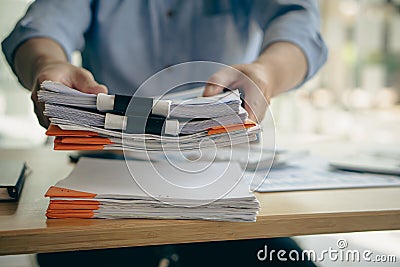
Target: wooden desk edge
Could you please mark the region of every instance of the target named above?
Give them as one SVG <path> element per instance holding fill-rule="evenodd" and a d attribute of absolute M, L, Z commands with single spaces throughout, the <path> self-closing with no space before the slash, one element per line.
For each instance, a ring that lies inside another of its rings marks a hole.
<path fill-rule="evenodd" d="M 200 221 L 178 221 L 173 225 L 161 221 L 156 231 L 154 225 L 135 224 L 133 219 L 118 220 L 118 228 L 108 231 L 116 221 L 110 220 L 83 227 L 78 225 L 66 227 L 55 227 L 0 232 L 0 255 L 19 254 L 76 250 L 84 250 L 108 248 L 165 244 L 215 241 L 280 237 L 304 235 L 385 230 L 400 230 L 400 210 L 382 211 L 348 212 L 336 213 L 334 217 L 328 213 L 288 215 L 260 216 L 256 223 L 246 222 L 222 222 Z M 201 229 L 198 233 L 195 229 Z"/>

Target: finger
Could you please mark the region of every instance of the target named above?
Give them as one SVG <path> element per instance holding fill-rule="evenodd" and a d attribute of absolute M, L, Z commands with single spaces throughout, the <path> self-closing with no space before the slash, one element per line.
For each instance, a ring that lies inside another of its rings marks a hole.
<path fill-rule="evenodd" d="M 35 83 L 31 95 L 31 99 L 33 103 L 34 111 L 37 117 L 39 124 L 43 127 L 47 129 L 50 124 L 50 122 L 48 118 L 43 114 L 44 110 L 44 103 L 38 101 L 37 92 L 39 89 L 38 83 Z"/>
<path fill-rule="evenodd" d="M 263 96 L 259 96 L 258 94 L 251 94 L 247 96 L 246 97 L 244 101 L 245 103 L 245 108 L 248 113 L 248 118 L 253 121 L 258 123 L 261 122 L 264 117 L 268 104 L 265 100 Z"/>
<path fill-rule="evenodd" d="M 265 114 L 265 112 L 269 104 L 268 100 L 265 97 L 261 89 L 257 87 L 257 85 L 250 80 L 249 80 L 243 84 L 241 88 L 243 88 L 245 92 L 244 106 L 249 115 L 249 119 L 250 119 L 256 122 L 260 122 L 263 118 Z"/>
<path fill-rule="evenodd" d="M 78 90 L 85 93 L 95 94 L 102 93 L 107 93 L 108 91 L 107 87 L 96 82 L 94 79 L 93 75 L 88 71 L 80 68 L 76 70 L 75 76 L 73 79 L 73 87 Z"/>
<path fill-rule="evenodd" d="M 44 104 L 36 101 L 33 101 L 33 103 L 34 111 L 37 117 L 39 124 L 43 127 L 47 129 L 50 124 L 50 122 L 48 118 L 43 114 L 44 108 Z M 32 96 L 32 99 L 34 99 L 34 96 Z"/>
<path fill-rule="evenodd" d="M 49 118 L 43 115 L 43 108 L 39 106 L 35 105 L 34 106 L 34 111 L 37 117 L 39 124 L 43 127 L 47 129 L 49 127 L 50 123 Z"/>
<path fill-rule="evenodd" d="M 248 114 L 248 118 L 253 121 L 256 122 L 257 122 L 257 118 L 254 110 L 252 106 L 250 105 L 249 104 L 250 100 L 248 100 L 248 98 L 244 100 L 245 104 L 244 107 Z"/>
<path fill-rule="evenodd" d="M 217 84 L 214 84 L 207 82 L 206 86 L 203 93 L 203 96 L 211 96 L 216 95 L 220 93 L 224 90 L 224 87 Z"/>
<path fill-rule="evenodd" d="M 248 114 L 248 119 L 254 122 L 258 123 L 260 120 L 261 119 L 258 119 L 254 112 L 250 111 L 252 110 L 249 111 L 247 107 L 246 111 L 247 109 L 249 116 Z"/>
<path fill-rule="evenodd" d="M 203 96 L 212 96 L 220 93 L 226 88 L 230 89 L 230 85 L 234 83 L 236 81 L 237 75 L 230 68 L 226 68 L 219 71 L 213 75 L 208 79 L 207 84 L 203 93 Z"/>

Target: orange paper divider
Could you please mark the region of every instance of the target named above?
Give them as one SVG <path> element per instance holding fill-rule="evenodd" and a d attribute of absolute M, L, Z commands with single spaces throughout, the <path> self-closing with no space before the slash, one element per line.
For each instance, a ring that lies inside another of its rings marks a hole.
<path fill-rule="evenodd" d="M 81 214 L 84 214 L 90 212 L 90 210 L 53 210 L 48 208 L 46 212 L 47 213 L 57 214 L 60 213 L 68 214 L 72 213 L 79 214 L 77 213 Z"/>
<path fill-rule="evenodd" d="M 78 218 L 83 218 L 81 219 L 88 218 L 92 218 L 94 217 L 94 213 L 95 212 L 86 210 L 83 213 L 75 211 L 71 212 L 59 211 L 55 212 L 49 211 L 46 213 L 46 217 L 52 219 L 50 218 L 57 219 Z"/>
<path fill-rule="evenodd" d="M 100 203 L 99 201 L 90 199 L 75 200 L 60 200 L 50 199 L 50 204 L 69 204 L 84 205 L 99 205 Z"/>
<path fill-rule="evenodd" d="M 113 143 L 109 138 L 103 137 L 56 137 L 55 141 L 54 142 L 65 144 L 72 144 L 99 145 L 104 145 L 113 144 Z"/>
<path fill-rule="evenodd" d="M 82 144 L 64 144 L 59 142 L 61 141 L 55 141 L 54 144 L 54 150 L 102 150 L 104 149 L 104 145 L 100 145 Z"/>
<path fill-rule="evenodd" d="M 51 186 L 48 190 L 45 195 L 45 197 L 62 197 L 81 198 L 92 198 L 96 197 L 96 194 L 67 189 L 54 186 Z"/>
<path fill-rule="evenodd" d="M 47 130 L 46 133 L 47 136 L 78 136 L 83 137 L 98 136 L 98 133 L 90 131 L 72 130 L 62 130 L 59 126 L 51 124 Z"/>
<path fill-rule="evenodd" d="M 247 123 L 241 124 L 235 124 L 223 126 L 217 126 L 209 129 L 208 131 L 208 135 L 211 135 L 224 133 L 229 132 L 246 129 L 249 128 L 256 126 L 256 123 L 253 122 L 249 120 L 245 122 Z"/>
<path fill-rule="evenodd" d="M 48 210 L 97 210 L 99 209 L 99 205 L 95 204 L 90 205 L 70 204 L 64 204 L 50 203 L 48 207 Z"/>

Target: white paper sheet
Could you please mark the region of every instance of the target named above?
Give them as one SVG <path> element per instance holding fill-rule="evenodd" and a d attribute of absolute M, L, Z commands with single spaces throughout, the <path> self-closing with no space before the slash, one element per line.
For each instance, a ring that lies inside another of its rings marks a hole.
<path fill-rule="evenodd" d="M 335 189 L 344 188 L 384 187 L 393 186 L 400 186 L 400 177 L 396 176 L 362 173 L 341 171 L 337 171 L 330 168 L 327 160 L 320 158 L 311 156 L 303 159 L 287 163 L 289 167 L 274 169 L 271 170 L 266 178 L 256 174 L 251 185 L 252 190 L 260 192 L 294 191 L 301 190 Z M 247 172 L 245 176 L 247 180 L 251 180 L 254 173 Z"/>

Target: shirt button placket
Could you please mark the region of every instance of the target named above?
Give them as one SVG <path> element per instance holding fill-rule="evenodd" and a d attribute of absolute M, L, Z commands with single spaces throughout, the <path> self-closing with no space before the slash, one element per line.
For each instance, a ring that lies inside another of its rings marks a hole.
<path fill-rule="evenodd" d="M 168 31 L 172 30 L 170 29 L 171 25 L 168 23 L 170 19 L 172 19 L 174 17 L 175 13 L 173 9 L 171 8 L 166 11 L 167 22 L 165 26 L 167 27 Z M 173 65 L 169 63 L 166 63 L 164 67 L 165 69 L 170 67 Z M 167 60 L 167 62 L 170 62 L 171 58 L 170 60 L 170 55 L 168 55 Z M 167 45 L 170 45 L 168 41 Z M 169 35 L 168 38 L 171 38 Z M 172 40 L 167 40 L 170 41 Z"/>
<path fill-rule="evenodd" d="M 169 18 L 173 17 L 174 13 L 175 12 L 171 9 L 169 9 L 166 13 L 167 17 Z"/>

